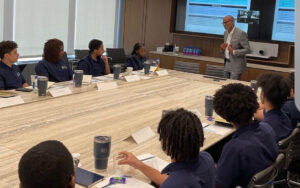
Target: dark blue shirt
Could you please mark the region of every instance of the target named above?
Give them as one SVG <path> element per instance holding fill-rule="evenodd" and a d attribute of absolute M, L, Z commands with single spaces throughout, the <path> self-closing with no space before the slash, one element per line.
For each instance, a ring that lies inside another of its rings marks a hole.
<path fill-rule="evenodd" d="M 262 126 L 263 123 L 255 122 L 244 126 L 238 129 L 233 135 L 231 140 L 224 146 L 220 159 L 219 159 L 217 168 L 216 185 L 221 188 L 232 188 L 237 186 L 241 186 L 244 188 L 246 188 L 251 179 L 253 175 L 269 166 L 274 163 L 276 159 L 278 150 L 277 145 L 275 138 L 275 134 L 273 130 L 270 126 Z"/>
<path fill-rule="evenodd" d="M 18 66 L 13 64 L 12 67 L 10 67 L 5 64 L 1 61 L 0 62 L 0 90 L 7 90 L 19 88 L 22 88 L 24 83 L 26 82 L 23 76 L 20 71 Z"/>
<path fill-rule="evenodd" d="M 87 56 L 79 61 L 77 69 L 82 70 L 83 70 L 85 75 L 92 75 L 93 77 L 98 76 L 102 76 L 106 74 L 105 64 L 101 57 L 99 56 L 97 57 L 97 61 L 93 60 L 89 54 L 88 56 Z"/>
<path fill-rule="evenodd" d="M 40 76 L 44 76 L 48 77 L 49 81 L 54 82 L 60 82 L 72 80 L 73 77 L 73 73 L 69 66 L 68 62 L 61 60 L 57 61 L 59 62 L 51 63 L 45 60 L 42 60 L 37 64 L 35 68 L 36 74 Z"/>
<path fill-rule="evenodd" d="M 214 161 L 210 154 L 206 152 L 200 152 L 198 158 L 194 160 L 190 161 L 180 162 L 175 162 L 170 164 L 162 170 L 162 174 L 168 174 L 168 177 L 159 188 L 214 188 L 214 180 L 215 172 Z"/>
<path fill-rule="evenodd" d="M 126 67 L 132 67 L 133 69 L 133 71 L 140 70 L 142 70 L 144 67 L 144 62 L 146 61 L 146 57 L 143 57 L 139 58 L 138 56 L 134 55 L 133 55 L 127 60 Z"/>
<path fill-rule="evenodd" d="M 275 137 L 277 142 L 287 137 L 291 134 L 292 130 L 292 125 L 290 119 L 279 109 L 274 109 L 267 112 L 264 111 L 264 118 L 261 122 L 265 122 L 272 127 L 275 133 Z"/>
<path fill-rule="evenodd" d="M 300 124 L 300 112 L 297 107 L 295 103 L 294 99 L 290 99 L 285 102 L 285 103 L 282 107 L 282 112 L 286 114 L 291 121 L 293 127 L 294 129 L 299 121 Z"/>

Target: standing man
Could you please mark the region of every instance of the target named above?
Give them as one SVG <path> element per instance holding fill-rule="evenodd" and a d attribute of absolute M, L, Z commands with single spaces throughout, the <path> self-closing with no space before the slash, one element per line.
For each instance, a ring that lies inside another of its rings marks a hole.
<path fill-rule="evenodd" d="M 234 18 L 231 16 L 225 16 L 223 19 L 223 24 L 226 31 L 224 33 L 224 42 L 225 43 L 221 44 L 220 48 L 225 57 L 224 61 L 225 67 L 225 77 L 228 78 L 236 80 L 240 80 L 243 72 L 246 71 L 246 59 L 245 55 L 251 52 L 250 48 L 247 35 L 246 33 L 238 28 L 235 27 Z"/>
<path fill-rule="evenodd" d="M 18 46 L 15 42 L 11 41 L 3 41 L 1 42 L 0 43 L 0 60 L 1 58 L 0 65 L 0 90 L 7 90 L 20 88 L 25 87 L 29 86 L 28 85 L 25 80 L 19 69 L 17 65 L 13 65 L 18 59 L 19 55 L 17 51 Z"/>

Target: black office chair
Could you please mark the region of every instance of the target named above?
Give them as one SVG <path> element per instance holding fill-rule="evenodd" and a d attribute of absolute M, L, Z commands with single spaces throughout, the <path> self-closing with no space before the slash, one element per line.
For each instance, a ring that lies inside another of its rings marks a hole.
<path fill-rule="evenodd" d="M 283 139 L 278 142 L 279 153 L 283 153 L 285 155 L 285 159 L 283 167 L 280 169 L 279 174 L 275 181 L 274 180 L 274 185 L 278 185 L 282 184 L 286 185 L 287 183 L 287 170 L 289 167 L 292 160 L 290 152 L 292 151 L 293 144 L 292 142 L 298 134 L 299 133 L 299 129 L 297 126 L 293 131 L 288 137 Z"/>
<path fill-rule="evenodd" d="M 280 153 L 277 157 L 275 163 L 274 163 L 265 169 L 259 172 L 253 176 L 248 185 L 248 188 L 271 188 L 274 180 L 275 179 L 277 175 L 279 170 L 278 169 L 282 168 L 284 162 L 284 158 L 285 158 L 284 154 Z"/>
<path fill-rule="evenodd" d="M 126 57 L 125 53 L 124 48 L 107 48 L 106 50 L 107 56 L 109 60 L 109 64 L 111 69 L 111 72 L 113 72 L 113 65 L 117 64 L 121 65 L 121 70 L 122 72 L 125 71 L 126 67 L 125 68 L 126 61 Z"/>
<path fill-rule="evenodd" d="M 200 74 L 200 64 L 196 63 L 184 62 L 176 61 L 174 66 L 174 70 L 178 71 L 191 73 Z"/>
<path fill-rule="evenodd" d="M 290 187 L 300 187 L 300 124 L 298 123 L 297 127 L 296 127 L 291 135 L 292 137 L 290 141 L 289 147 L 286 154 L 288 159 L 287 159 L 289 163 L 289 166 L 287 170 L 287 183 L 289 186 Z M 296 177 L 298 178 L 297 181 L 296 179 L 291 177 Z"/>
<path fill-rule="evenodd" d="M 206 67 L 205 75 L 215 77 L 221 78 L 225 78 L 224 71 L 224 67 L 222 66 L 216 66 L 207 64 Z"/>
<path fill-rule="evenodd" d="M 80 60 L 87 56 L 89 54 L 89 50 L 85 49 L 76 49 L 74 50 L 75 54 L 75 58 L 76 60 Z"/>
<path fill-rule="evenodd" d="M 33 64 L 26 64 L 25 68 L 23 69 L 22 74 L 23 75 L 25 79 L 27 84 L 30 85 L 32 84 L 31 75 L 35 75 L 36 73 L 35 74 L 35 69 L 36 63 L 31 63 Z"/>

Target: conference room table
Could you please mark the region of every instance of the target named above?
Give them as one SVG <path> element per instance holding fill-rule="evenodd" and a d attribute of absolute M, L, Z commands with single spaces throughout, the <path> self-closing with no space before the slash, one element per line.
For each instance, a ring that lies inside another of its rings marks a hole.
<path fill-rule="evenodd" d="M 64 143 L 71 153 L 79 153 L 81 166 L 83 168 L 95 172 L 93 152 L 93 142 L 94 136 L 101 135 L 107 135 L 112 137 L 111 151 L 107 171 L 99 174 L 106 176 L 111 175 L 115 168 L 113 156 L 117 156 L 118 152 L 126 150 L 138 155 L 150 153 L 166 161 L 170 162 L 170 158 L 162 151 L 157 132 L 157 127 L 162 115 L 162 111 L 176 108 L 197 109 L 201 114 L 200 120 L 206 123 L 213 124 L 214 122 L 207 119 L 204 114 L 204 106 L 205 96 L 214 94 L 222 85 L 234 82 L 239 82 L 250 85 L 246 82 L 227 80 L 215 81 L 211 79 L 202 77 L 203 75 L 168 70 L 169 75 L 165 76 L 150 75 L 151 79 L 134 82 L 127 82 L 123 80 L 117 80 L 118 88 L 104 91 L 98 91 L 95 84 L 84 85 L 80 88 L 75 88 L 73 82 L 58 83 L 62 85 L 70 87 L 74 94 L 60 97 L 38 97 L 36 92 L 16 92 L 25 100 L 24 104 L 4 108 L 0 109 L 0 187 L 19 187 L 18 170 L 18 163 L 23 153 L 33 146 L 45 140 L 58 140 Z M 201 151 L 206 149 L 233 133 L 235 129 L 231 129 L 224 134 L 217 134 L 211 131 L 204 129 L 205 141 Z M 135 143 L 130 136 L 137 131 L 148 126 L 155 132 L 155 137 L 140 144 Z M 138 179 L 146 182 L 150 182 L 145 176 L 135 170 L 128 167 L 128 173 Z"/>

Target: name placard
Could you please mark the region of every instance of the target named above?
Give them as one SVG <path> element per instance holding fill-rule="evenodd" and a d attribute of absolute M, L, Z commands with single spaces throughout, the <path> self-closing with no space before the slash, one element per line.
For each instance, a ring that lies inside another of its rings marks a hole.
<path fill-rule="evenodd" d="M 92 77 L 92 75 L 83 75 L 83 78 L 82 83 L 87 84 L 91 83 Z"/>
<path fill-rule="evenodd" d="M 101 82 L 103 83 L 98 83 L 97 85 L 98 91 L 102 91 L 114 89 L 118 88 L 118 86 L 116 82 Z"/>
<path fill-rule="evenodd" d="M 154 131 L 148 126 L 136 132 L 131 135 L 134 140 L 137 144 L 139 144 L 148 140 L 154 137 L 155 135 Z"/>
<path fill-rule="evenodd" d="M 128 82 L 131 82 L 140 81 L 140 77 L 137 75 L 132 75 L 128 76 L 125 76 L 125 80 Z"/>
<path fill-rule="evenodd" d="M 56 97 L 68 95 L 72 94 L 72 92 L 70 88 L 68 87 L 65 87 L 61 88 L 55 88 L 49 89 L 49 93 L 50 93 L 52 97 Z"/>
<path fill-rule="evenodd" d="M 167 76 L 168 75 L 168 71 L 166 70 L 159 70 L 161 71 L 156 71 L 156 74 L 159 76 Z"/>
<path fill-rule="evenodd" d="M 0 98 L 0 108 L 11 106 L 21 104 L 25 103 L 24 102 L 24 101 L 21 96 L 14 96 L 16 97 L 4 98 Z"/>

